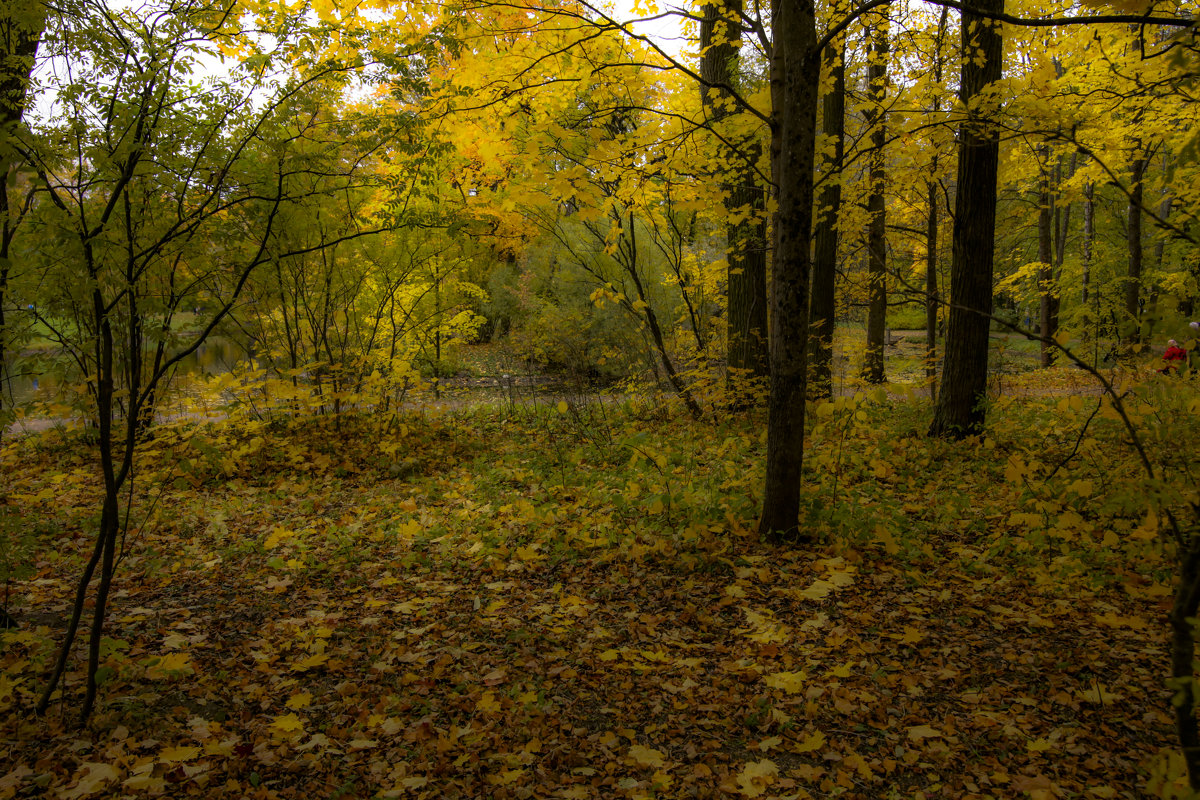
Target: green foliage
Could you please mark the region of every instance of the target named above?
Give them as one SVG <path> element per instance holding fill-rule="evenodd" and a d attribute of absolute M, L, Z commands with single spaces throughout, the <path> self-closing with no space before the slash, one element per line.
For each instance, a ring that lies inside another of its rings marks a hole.
<path fill-rule="evenodd" d="M 907 304 L 900 306 L 890 307 L 887 316 L 887 328 L 894 330 L 924 330 L 926 326 L 926 311 L 924 305 Z"/>

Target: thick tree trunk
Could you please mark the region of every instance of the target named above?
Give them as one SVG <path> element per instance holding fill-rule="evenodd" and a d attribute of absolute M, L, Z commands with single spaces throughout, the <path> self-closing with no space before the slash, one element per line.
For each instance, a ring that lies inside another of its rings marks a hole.
<path fill-rule="evenodd" d="M 808 303 L 816 117 L 820 53 L 816 47 L 815 9 L 811 0 L 777 0 L 772 9 L 773 50 L 771 60 L 772 129 L 772 176 L 775 183 L 774 252 L 770 297 L 771 321 L 770 329 L 771 387 L 768 415 L 767 452 L 763 508 L 758 531 L 775 542 L 799 539 L 800 483 L 804 450 L 804 423 L 807 376 Z"/>
<path fill-rule="evenodd" d="M 755 170 L 746 166 L 737 177 L 737 183 L 729 195 L 732 208 L 743 214 L 749 211 L 750 217 L 729 228 L 731 249 L 729 254 L 727 336 L 729 344 L 728 365 L 740 375 L 754 379 L 766 379 L 769 373 L 768 343 L 766 193 Z M 751 160 L 756 160 L 761 149 L 757 142 L 746 142 L 743 148 Z"/>
<path fill-rule="evenodd" d="M 842 196 L 840 173 L 844 154 L 845 108 L 845 84 L 844 43 L 827 46 L 823 55 L 824 64 L 832 83 L 830 90 L 822 99 L 822 133 L 833 141 L 832 151 L 827 149 L 822 168 L 822 186 L 818 202 L 811 287 L 810 314 L 811 326 L 810 357 L 811 395 L 816 398 L 827 398 L 832 394 L 832 347 L 836 318 L 836 278 L 839 237 L 838 227 Z"/>
<path fill-rule="evenodd" d="M 738 403 L 747 400 L 742 385 L 746 378 L 765 378 L 768 374 L 765 225 L 765 194 L 755 168 L 761 149 L 754 135 L 732 143 L 730 151 L 725 154 L 726 168 L 724 202 L 728 217 L 740 219 L 726 228 L 727 258 L 727 382 Z M 700 72 L 703 82 L 717 86 L 701 86 L 701 97 L 709 124 L 718 128 L 729 115 L 730 92 L 719 86 L 736 87 L 738 80 L 741 30 L 737 19 L 741 9 L 740 0 L 721 0 L 703 5 L 700 29 Z"/>
<path fill-rule="evenodd" d="M 887 82 L 888 20 L 884 15 L 869 33 L 868 83 L 870 102 L 865 113 L 865 123 L 872 131 L 872 152 L 870 158 L 870 189 L 867 203 L 868 219 L 867 247 L 868 259 L 868 305 L 867 339 L 862 376 L 868 383 L 883 383 L 885 379 L 884 351 L 886 330 L 887 298 L 886 281 L 886 208 L 884 195 L 886 179 L 883 150 L 886 142 L 886 127 L 884 109 Z"/>
<path fill-rule="evenodd" d="M 972 14 L 964 13 L 962 23 L 963 54 L 979 53 L 983 58 L 963 57 L 960 96 L 969 113 L 959 132 L 959 153 L 951 270 L 951 303 L 946 338 L 944 367 L 930 435 L 960 438 L 981 432 L 985 418 L 985 409 L 994 253 L 994 241 L 999 139 L 987 122 L 994 113 L 993 100 L 984 89 L 1001 78 L 1002 42 L 999 26 Z M 1002 13 L 1005 0 L 981 0 L 975 5 L 980 11 Z"/>
<path fill-rule="evenodd" d="M 0 0 L 0 414 L 5 411 L 5 395 L 9 388 L 8 359 L 9 321 L 3 313 L 8 301 L 8 286 L 11 275 L 10 256 L 19 216 L 12 214 L 13 203 L 10 194 L 10 175 L 16 167 L 16 158 L 11 143 L 24 112 L 29 81 L 45 20 L 45 8 L 41 3 L 17 0 Z M 6 425 L 0 415 L 0 437 L 2 439 Z"/>
<path fill-rule="evenodd" d="M 1176 694 L 1173 701 L 1176 731 L 1187 770 L 1190 788 L 1194 791 L 1200 791 L 1200 730 L 1196 715 L 1196 704 L 1193 688 L 1196 678 L 1194 621 L 1200 606 L 1200 541 L 1194 533 L 1178 555 L 1179 577 L 1169 618 L 1172 629 L 1171 652 L 1171 675 L 1176 684 Z"/>

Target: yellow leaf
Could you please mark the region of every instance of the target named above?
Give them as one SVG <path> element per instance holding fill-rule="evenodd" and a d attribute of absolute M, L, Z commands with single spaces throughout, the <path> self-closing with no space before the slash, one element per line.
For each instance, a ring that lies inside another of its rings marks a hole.
<path fill-rule="evenodd" d="M 816 580 L 812 585 L 805 589 L 798 592 L 802 597 L 812 600 L 819 600 L 825 598 L 835 586 L 831 582 L 823 580 Z"/>
<path fill-rule="evenodd" d="M 783 741 L 781 737 L 776 736 L 766 738 L 760 741 L 757 746 L 760 751 L 765 752 L 771 749 L 778 747 Z"/>
<path fill-rule="evenodd" d="M 1028 751 L 1037 753 L 1046 751 L 1052 748 L 1052 744 L 1045 739 L 1039 738 L 1039 739 L 1027 741 L 1026 746 Z"/>
<path fill-rule="evenodd" d="M 160 752 L 159 759 L 160 763 L 171 764 L 181 762 L 189 761 L 200 755 L 201 751 L 200 747 L 190 746 L 182 746 L 178 747 L 165 748 Z"/>
<path fill-rule="evenodd" d="M 300 692 L 290 697 L 286 703 L 286 707 L 299 710 L 308 707 L 312 701 L 312 694 L 308 692 Z"/>
<path fill-rule="evenodd" d="M 1095 615 L 1095 621 L 1099 624 L 1114 628 L 1129 628 L 1133 630 L 1143 630 L 1149 627 L 1149 622 L 1143 618 L 1132 616 L 1122 616 L 1111 612 L 1100 615 Z"/>
<path fill-rule="evenodd" d="M 836 587 L 844 587 L 850 585 L 854 580 L 854 572 L 847 570 L 834 570 L 828 576 L 828 580 Z"/>
<path fill-rule="evenodd" d="M 928 738 L 936 738 L 944 736 L 941 732 L 927 725 L 921 725 L 910 727 L 907 732 L 908 738 L 917 741 Z"/>
<path fill-rule="evenodd" d="M 764 676 L 764 682 L 768 687 L 781 689 L 789 694 L 799 693 L 804 687 L 804 681 L 807 677 L 804 672 L 780 672 L 769 674 Z"/>
<path fill-rule="evenodd" d="M 290 713 L 275 718 L 271 724 L 272 731 L 277 735 L 290 736 L 297 734 L 303 731 L 303 723 L 299 717 L 294 713 Z"/>
<path fill-rule="evenodd" d="M 822 732 L 818 731 L 806 737 L 804 741 L 795 746 L 794 751 L 798 753 L 812 752 L 820 749 L 826 744 L 826 738 Z"/>
<path fill-rule="evenodd" d="M 291 671 L 302 672 L 321 665 L 325 663 L 330 656 L 326 653 L 317 653 L 307 657 L 292 665 Z"/>
<path fill-rule="evenodd" d="M 778 768 L 775 763 L 766 759 L 760 761 L 748 763 L 738 775 L 737 782 L 741 793 L 749 797 L 756 797 L 760 796 L 778 773 Z"/>
<path fill-rule="evenodd" d="M 664 766 L 665 762 L 663 753 L 654 749 L 635 744 L 631 746 L 628 752 L 628 756 L 629 760 L 640 766 L 658 768 Z"/>
<path fill-rule="evenodd" d="M 569 408 L 568 404 L 564 401 L 559 401 L 556 407 L 558 413 L 562 414 L 566 414 Z"/>
<path fill-rule="evenodd" d="M 601 653 L 598 656 L 601 661 L 609 662 L 617 660 L 619 657 L 619 651 L 611 648 Z"/>
<path fill-rule="evenodd" d="M 72 788 L 60 792 L 58 796 L 64 800 L 75 800 L 93 795 L 103 790 L 111 783 L 117 781 L 119 777 L 115 768 L 108 764 L 103 763 L 85 762 L 81 766 L 84 771 L 77 784 Z"/>
<path fill-rule="evenodd" d="M 852 673 L 852 665 L 848 662 L 829 671 L 828 675 L 839 678 L 848 678 Z"/>
<path fill-rule="evenodd" d="M 485 713 L 493 713 L 501 710 L 502 706 L 497 700 L 494 692 L 485 690 L 482 694 L 476 705 L 476 710 Z"/>
<path fill-rule="evenodd" d="M 189 654 L 179 652 L 174 652 L 161 657 L 156 663 L 148 667 L 147 675 L 152 678 L 169 677 L 193 673 L 194 669 L 191 665 Z"/>
<path fill-rule="evenodd" d="M 278 526 L 273 529 L 264 542 L 264 548 L 271 549 L 285 541 L 292 538 L 297 534 L 293 531 Z"/>

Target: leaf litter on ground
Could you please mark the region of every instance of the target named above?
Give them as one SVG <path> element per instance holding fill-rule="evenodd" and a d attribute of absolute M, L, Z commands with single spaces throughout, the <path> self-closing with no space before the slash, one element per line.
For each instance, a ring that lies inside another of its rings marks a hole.
<path fill-rule="evenodd" d="M 1125 458 L 1105 435 L 1063 475 L 1048 476 L 1056 453 L 1074 445 L 1053 401 L 1014 401 L 988 438 L 953 446 L 921 437 L 921 407 L 859 396 L 815 415 L 806 480 L 806 520 L 816 542 L 787 550 L 768 547 L 752 536 L 763 448 L 761 421 L 752 414 L 706 423 L 608 409 L 602 423 L 556 409 L 467 411 L 412 417 L 399 427 L 351 417 L 271 426 L 215 424 L 200 430 L 163 431 L 146 446 L 104 649 L 102 705 L 84 731 L 70 727 L 83 662 L 77 657 L 64 696 L 42 720 L 29 712 L 66 619 L 69 591 L 88 545 L 98 495 L 81 442 L 51 434 L 6 444 L 2 468 L 13 477 L 4 514 L 36 522 L 34 576 L 14 584 L 12 609 L 25 625 L 2 635 L 0 698 L 6 754 L 0 773 L 0 797 L 788 797 L 1139 797 L 1172 739 L 1165 645 L 1169 555 L 1114 479 Z M 1058 479 L 1097 482 L 1095 491 L 1059 492 Z"/>

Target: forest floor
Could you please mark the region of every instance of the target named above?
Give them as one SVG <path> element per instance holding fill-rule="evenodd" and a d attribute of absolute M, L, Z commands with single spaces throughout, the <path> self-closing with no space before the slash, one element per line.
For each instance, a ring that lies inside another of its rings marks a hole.
<path fill-rule="evenodd" d="M 65 690 L 42 719 L 31 713 L 62 632 L 99 509 L 93 452 L 77 434 L 60 430 L 8 441 L 0 452 L 0 533 L 6 570 L 17 566 L 7 606 L 23 627 L 0 635 L 0 797 L 374 798 L 379 797 L 1130 798 L 1169 793 L 1178 775 L 1166 677 L 1171 554 L 1121 429 L 1091 398 L 999 395 L 990 412 L 988 436 L 957 444 L 927 439 L 928 399 L 874 390 L 814 405 L 806 461 L 804 518 L 810 543 L 771 548 L 754 534 L 764 455 L 763 420 L 758 412 L 693 422 L 665 404 L 587 400 L 409 411 L 391 419 L 241 420 L 163 428 L 142 450 L 103 653 L 101 703 L 86 728 L 76 728 L 83 650 L 74 650 Z M 1128 390 L 1159 475 L 1152 492 L 1165 504 L 1195 497 L 1188 453 L 1200 452 L 1194 400 L 1178 383 L 1153 378 Z M 1061 368 L 1041 374 L 1048 395 L 1072 373 Z"/>

